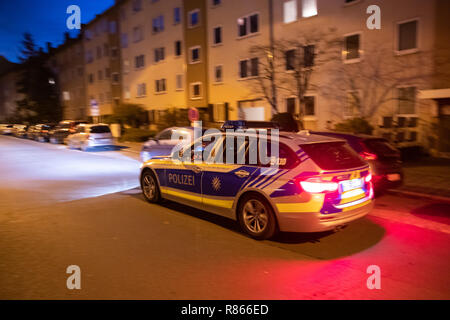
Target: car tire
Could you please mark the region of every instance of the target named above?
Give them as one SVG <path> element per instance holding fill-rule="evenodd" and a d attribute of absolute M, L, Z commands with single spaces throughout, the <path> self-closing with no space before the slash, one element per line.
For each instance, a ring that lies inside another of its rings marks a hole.
<path fill-rule="evenodd" d="M 156 178 L 153 172 L 149 170 L 145 170 L 142 174 L 141 179 L 141 188 L 144 196 L 147 201 L 151 203 L 157 203 L 161 201 L 161 197 L 160 190 L 157 179 Z"/>
<path fill-rule="evenodd" d="M 237 215 L 242 230 L 251 237 L 257 240 L 264 240 L 272 238 L 278 231 L 275 215 L 271 205 L 269 203 L 262 195 L 255 193 L 251 193 L 243 197 L 239 203 Z"/>

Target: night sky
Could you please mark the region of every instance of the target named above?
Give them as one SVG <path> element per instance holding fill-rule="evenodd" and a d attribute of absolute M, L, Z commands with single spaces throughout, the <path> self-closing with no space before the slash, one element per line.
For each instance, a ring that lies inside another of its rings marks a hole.
<path fill-rule="evenodd" d="M 38 46 L 46 48 L 46 42 L 51 42 L 54 47 L 62 43 L 64 37 L 63 33 L 68 30 L 66 26 L 66 20 L 69 16 L 66 12 L 67 7 L 73 4 L 78 5 L 81 9 L 81 22 L 86 23 L 100 13 L 114 4 L 114 0 L 13 0 L 0 0 L 0 55 L 5 56 L 9 61 L 17 62 L 17 58 L 21 39 L 24 32 L 30 32 L 33 36 Z M 73 37 L 78 33 L 75 29 L 70 32 Z"/>

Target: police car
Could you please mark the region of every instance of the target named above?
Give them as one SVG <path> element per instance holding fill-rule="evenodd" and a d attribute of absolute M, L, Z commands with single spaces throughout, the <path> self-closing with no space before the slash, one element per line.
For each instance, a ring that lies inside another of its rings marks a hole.
<path fill-rule="evenodd" d="M 373 190 L 369 165 L 342 140 L 303 132 L 297 133 L 280 132 L 279 136 L 248 132 L 223 132 L 205 135 L 183 149 L 174 152 L 171 157 L 149 160 L 142 165 L 140 180 L 144 196 L 149 202 L 156 203 L 163 199 L 171 200 L 218 214 L 238 221 L 242 229 L 253 238 L 261 240 L 271 238 L 277 231 L 292 232 L 317 232 L 335 229 L 367 214 L 373 206 Z M 257 156 L 257 161 L 251 161 L 264 145 L 267 145 L 266 151 L 270 163 L 262 161 Z M 203 158 L 198 162 L 198 151 L 203 152 Z M 273 152 L 273 144 L 278 145 L 278 152 Z"/>

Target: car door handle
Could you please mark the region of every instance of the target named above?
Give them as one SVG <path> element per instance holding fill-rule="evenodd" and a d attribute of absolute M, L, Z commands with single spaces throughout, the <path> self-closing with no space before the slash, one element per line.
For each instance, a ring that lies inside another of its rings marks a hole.
<path fill-rule="evenodd" d="M 241 178 L 244 178 L 249 176 L 250 174 L 250 173 L 244 170 L 240 170 L 240 171 L 235 172 L 235 175 Z"/>

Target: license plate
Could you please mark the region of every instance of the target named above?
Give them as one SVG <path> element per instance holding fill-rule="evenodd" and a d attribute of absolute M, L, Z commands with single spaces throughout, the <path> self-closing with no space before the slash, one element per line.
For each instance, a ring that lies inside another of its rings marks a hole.
<path fill-rule="evenodd" d="M 362 187 L 362 179 L 354 179 L 350 180 L 342 181 L 341 183 L 343 191 L 344 192 Z"/>
<path fill-rule="evenodd" d="M 388 181 L 399 181 L 401 178 L 400 174 L 388 174 L 387 177 Z"/>

